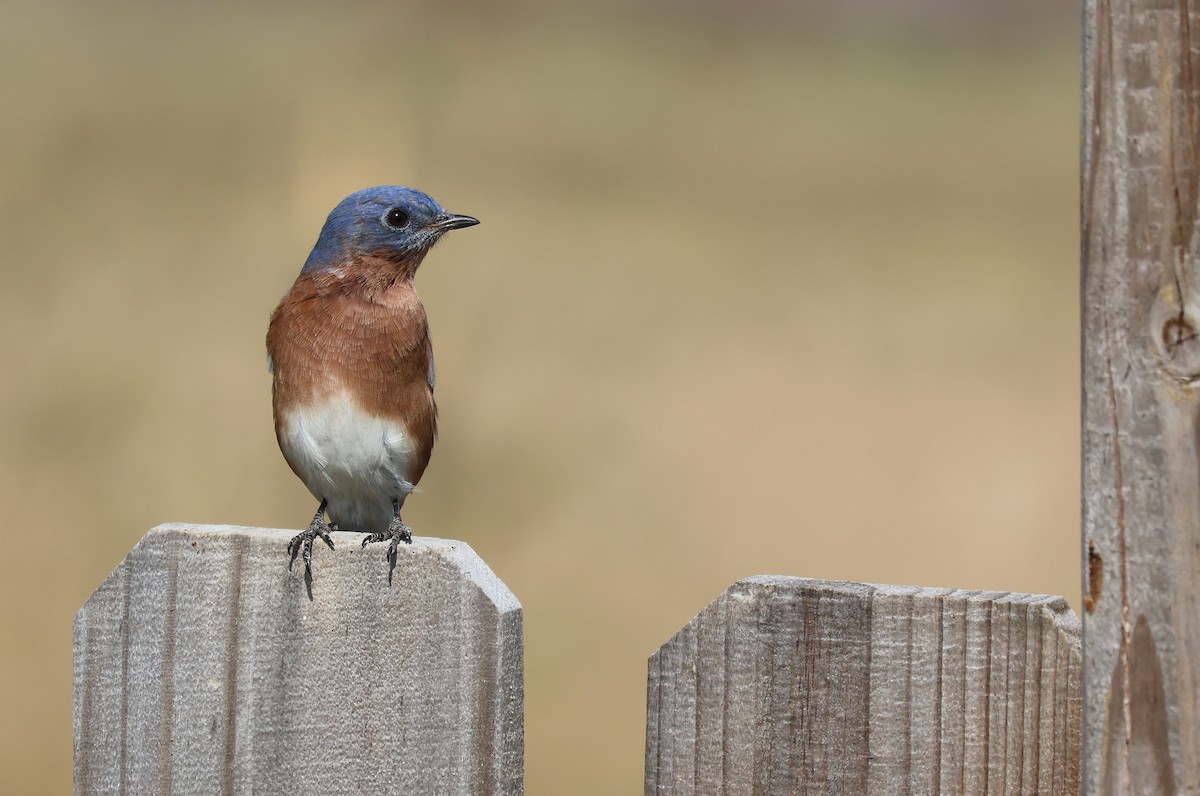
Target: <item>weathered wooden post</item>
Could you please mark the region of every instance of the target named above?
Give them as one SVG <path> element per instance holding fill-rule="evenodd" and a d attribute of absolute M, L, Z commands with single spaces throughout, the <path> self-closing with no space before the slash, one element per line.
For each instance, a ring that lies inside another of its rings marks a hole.
<path fill-rule="evenodd" d="M 1200 26 L 1193 0 L 1170 2 L 1085 0 L 1082 153 L 1083 347 L 1083 556 L 1085 571 L 1084 757 L 1086 794 L 1200 793 L 1200 394 L 1200 269 L 1197 218 L 1200 183 Z"/>
<path fill-rule="evenodd" d="M 390 587 L 385 562 L 377 550 L 360 551 L 356 535 L 339 534 L 337 551 L 319 550 L 312 600 L 306 592 L 302 566 L 289 573 L 284 550 L 293 532 L 221 526 L 167 525 L 152 530 L 80 610 L 75 624 L 75 794 L 436 794 L 521 794 L 523 786 L 523 652 L 521 608 L 513 596 L 466 544 L 422 537 L 401 548 Z"/>
<path fill-rule="evenodd" d="M 680 631 L 649 660 L 645 794 L 652 796 L 775 794 L 964 794 L 1073 794 L 1079 791 L 1080 624 L 1063 599 L 1041 596 L 828 582 L 786 577 L 752 577 L 735 584 Z"/>

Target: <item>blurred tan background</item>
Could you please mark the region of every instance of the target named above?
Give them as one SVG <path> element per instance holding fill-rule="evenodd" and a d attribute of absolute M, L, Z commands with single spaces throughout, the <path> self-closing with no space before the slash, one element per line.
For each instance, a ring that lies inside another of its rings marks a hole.
<path fill-rule="evenodd" d="M 0 494 L 9 518 L 0 575 L 0 765 L 9 794 L 68 793 L 71 781 L 71 624 L 75 610 L 149 527 L 166 520 L 302 527 L 314 503 L 280 457 L 273 437 L 263 339 L 269 312 L 296 275 L 328 210 L 348 192 L 381 182 L 411 184 L 484 223 L 441 243 L 417 278 L 437 344 L 443 434 L 426 478 L 405 512 L 416 533 L 468 540 L 524 602 L 527 634 L 527 790 L 531 795 L 640 793 L 646 656 L 735 579 L 757 573 L 1067 594 L 1078 607 L 1077 13 L 1074 3 L 676 3 L 370 4 L 14 3 L 0 32 L 0 180 L 4 378 Z"/>

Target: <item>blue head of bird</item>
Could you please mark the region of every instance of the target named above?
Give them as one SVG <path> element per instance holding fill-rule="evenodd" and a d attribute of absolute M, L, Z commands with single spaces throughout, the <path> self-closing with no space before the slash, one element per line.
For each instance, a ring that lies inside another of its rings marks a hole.
<path fill-rule="evenodd" d="M 308 272 L 351 264 L 362 257 L 371 257 L 393 262 L 407 270 L 414 271 L 430 248 L 448 231 L 478 224 L 478 220 L 472 217 L 447 212 L 433 199 L 423 192 L 403 186 L 378 186 L 353 193 L 340 202 L 329 215 L 302 272 Z"/>

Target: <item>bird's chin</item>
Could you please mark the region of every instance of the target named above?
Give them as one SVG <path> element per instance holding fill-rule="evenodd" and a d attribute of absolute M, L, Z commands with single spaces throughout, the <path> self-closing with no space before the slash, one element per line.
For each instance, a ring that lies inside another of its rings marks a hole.
<path fill-rule="evenodd" d="M 344 271 L 354 275 L 354 281 L 366 287 L 385 288 L 403 279 L 411 279 L 424 259 L 426 250 L 400 252 L 392 250 L 372 252 L 359 257 Z"/>

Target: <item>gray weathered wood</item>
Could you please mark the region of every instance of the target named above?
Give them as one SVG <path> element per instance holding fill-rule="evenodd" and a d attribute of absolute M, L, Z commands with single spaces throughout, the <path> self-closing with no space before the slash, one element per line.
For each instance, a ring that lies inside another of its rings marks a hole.
<path fill-rule="evenodd" d="M 391 587 L 381 546 L 359 550 L 360 534 L 334 534 L 338 550 L 315 549 L 313 599 L 306 594 L 301 561 L 289 572 L 284 551 L 293 531 L 217 526 L 167 525 L 152 529 L 79 611 L 75 625 L 75 794 L 521 794 L 523 786 L 523 652 L 521 607 L 511 593 L 465 543 L 423 537 L 401 546 Z"/>
<path fill-rule="evenodd" d="M 649 660 L 645 793 L 649 796 L 760 794 L 1071 794 L 1079 790 L 1080 639 L 1078 619 L 1060 597 L 837 583 L 785 577 L 755 577 L 738 582 L 691 621 Z"/>
<path fill-rule="evenodd" d="M 1200 390 L 1200 237 L 1196 236 L 1200 190 L 1200 29 L 1195 0 L 1172 2 L 1085 0 L 1082 151 L 1083 338 L 1083 563 L 1085 570 L 1084 793 L 1200 794 Z"/>

